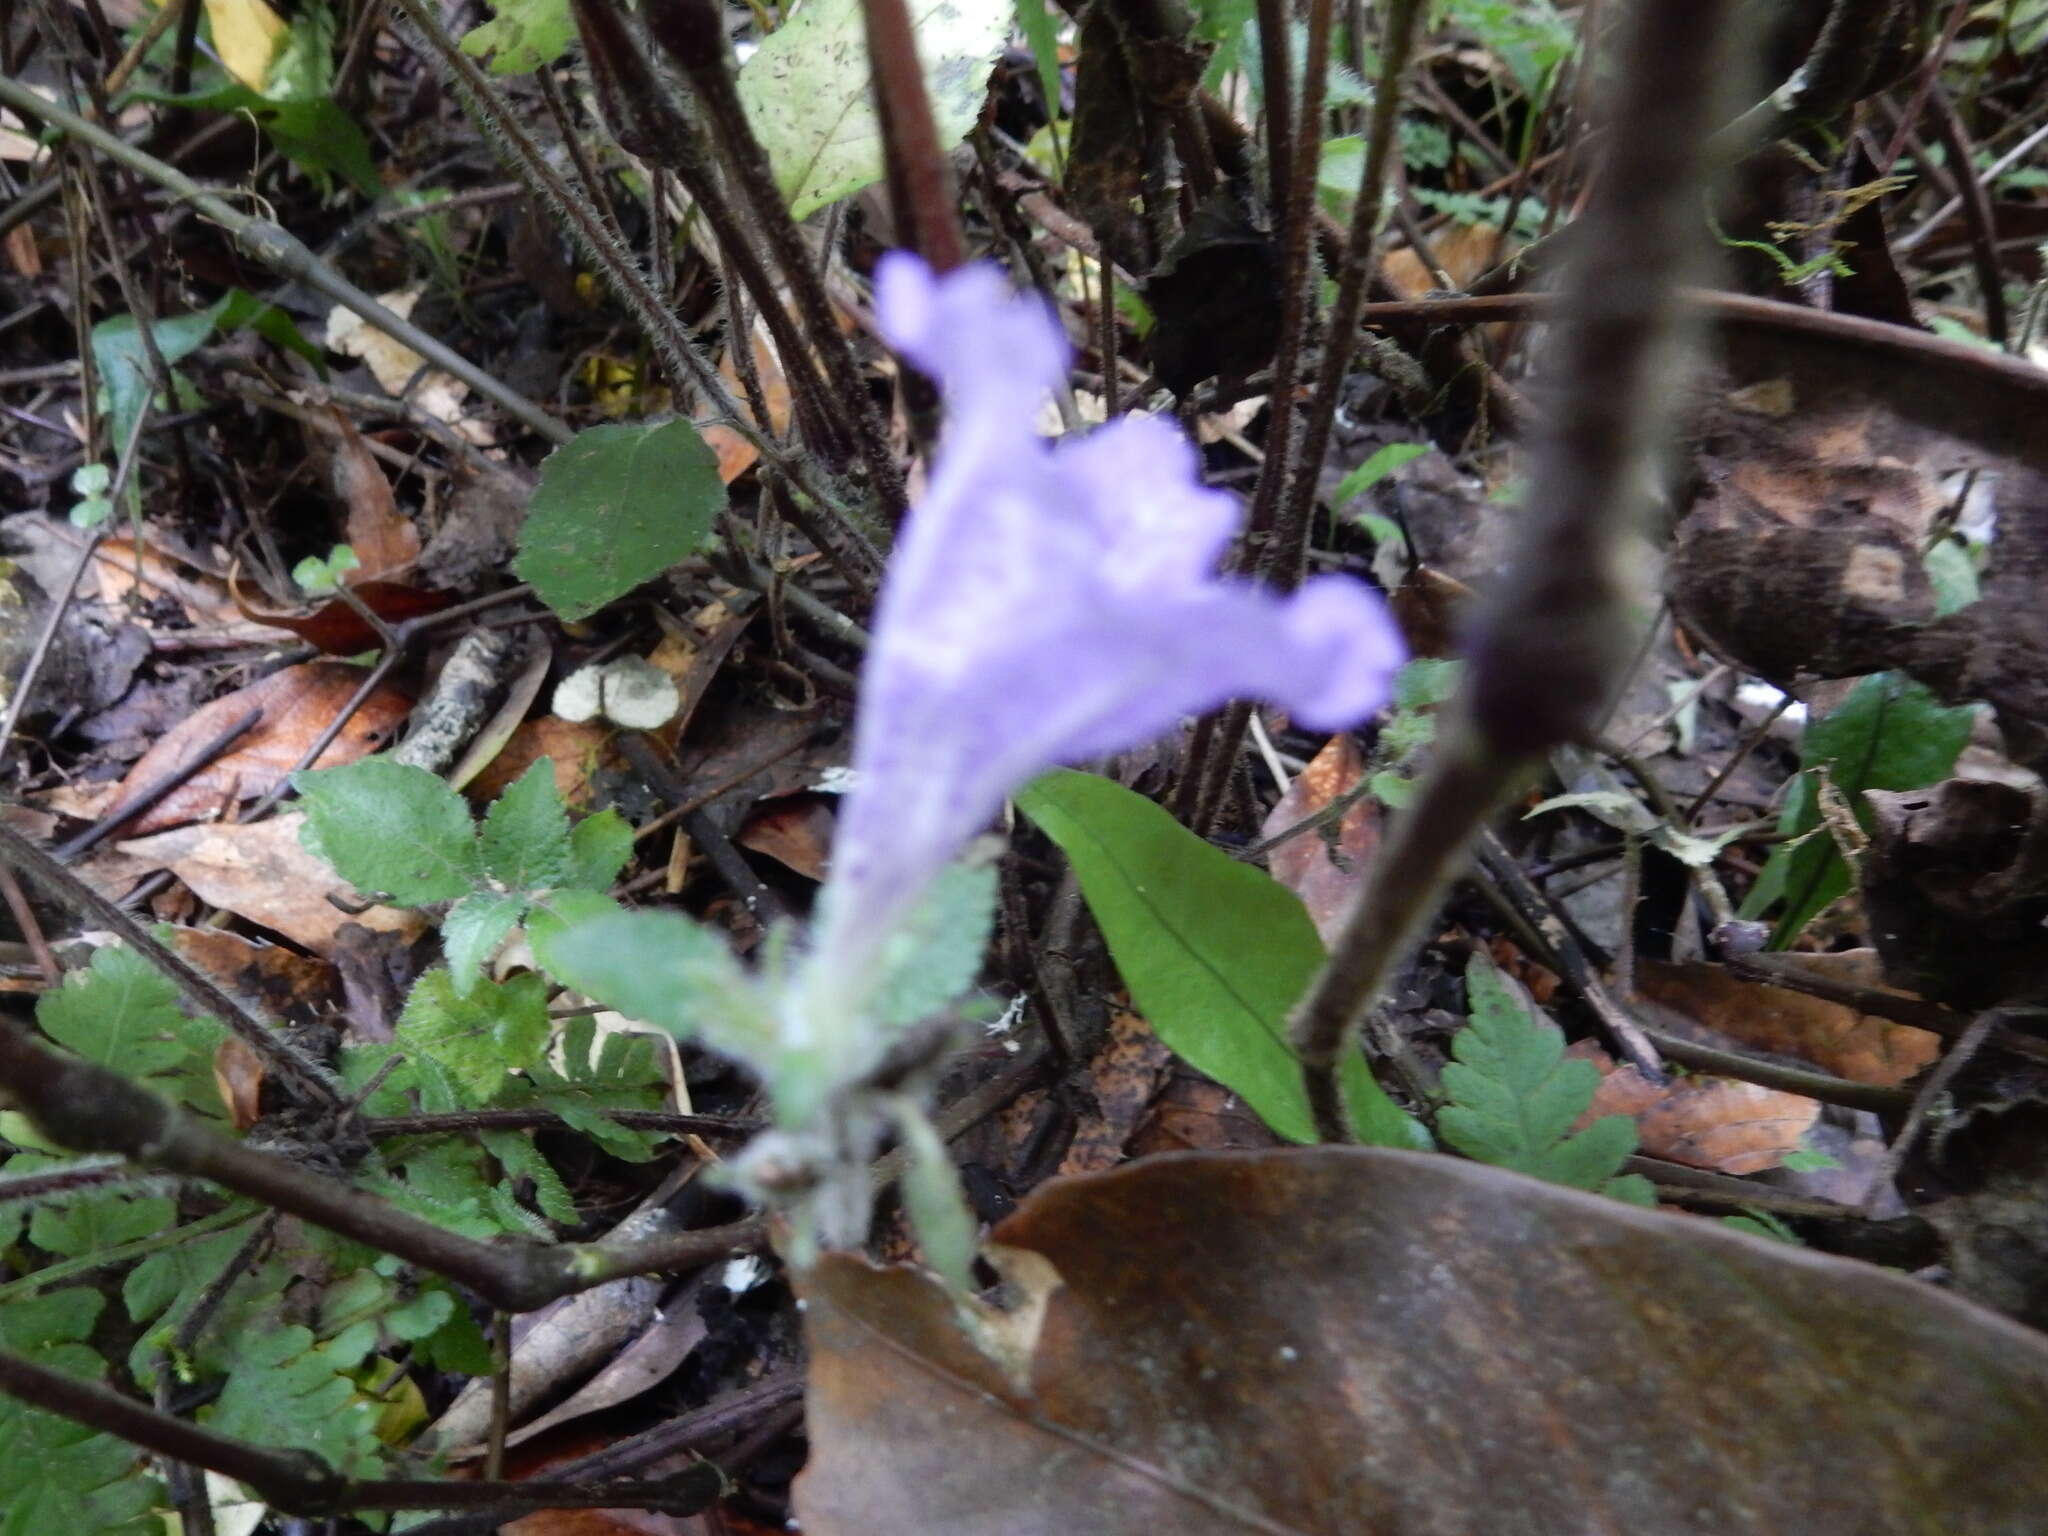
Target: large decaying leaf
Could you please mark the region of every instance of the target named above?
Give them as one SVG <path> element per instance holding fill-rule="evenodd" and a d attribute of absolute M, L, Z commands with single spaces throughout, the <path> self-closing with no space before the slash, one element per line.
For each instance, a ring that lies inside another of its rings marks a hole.
<path fill-rule="evenodd" d="M 727 499 L 714 454 L 690 422 L 673 421 L 657 425 L 604 425 L 585 430 L 545 460 L 521 536 L 515 569 L 563 619 L 582 619 L 700 548 Z"/>
<path fill-rule="evenodd" d="M 860 0 L 809 0 L 788 23 L 764 39 L 739 73 L 738 89 L 754 127 L 773 162 L 777 181 L 799 218 L 882 178 L 883 148 L 870 89 Z M 979 117 L 994 60 L 1014 18 L 1011 0 L 911 0 L 911 20 L 942 148 L 962 140 Z"/>
<path fill-rule="evenodd" d="M 1285 1035 L 1286 1016 L 1324 961 L 1323 947 L 1301 901 L 1267 875 L 1221 852 L 1174 821 L 1164 809 L 1104 778 L 1058 770 L 1040 778 L 1018 796 L 1018 806 L 1065 851 L 1138 1009 L 1176 1054 L 1239 1093 L 1276 1132 L 1300 1142 L 1315 1138 L 1298 1064 Z M 1427 1136 L 1376 1084 L 1359 1056 L 1346 1063 L 1342 1082 L 1357 1136 L 1368 1144 L 1427 1146 Z"/>
<path fill-rule="evenodd" d="M 2048 1494 L 2048 1340 L 1903 1275 L 1584 1195 L 1479 1164 L 1381 1149 L 1171 1156 L 1045 1186 L 995 1232 L 1028 1304 L 1004 1318 L 993 1360 L 960 1331 L 955 1302 L 923 1274 L 832 1256 L 808 1280 L 810 1463 L 796 1487 L 796 1513 L 811 1536 L 1087 1531 L 1092 1536 L 1293 1532 L 1348 1536 L 1614 1532 L 1982 1533 L 2035 1531 Z"/>

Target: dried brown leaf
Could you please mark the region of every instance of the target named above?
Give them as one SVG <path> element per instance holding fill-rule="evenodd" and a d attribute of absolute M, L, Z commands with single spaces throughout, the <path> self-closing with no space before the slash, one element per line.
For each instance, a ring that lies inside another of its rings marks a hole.
<path fill-rule="evenodd" d="M 265 795 L 283 779 L 355 694 L 365 675 L 361 669 L 338 663 L 316 662 L 289 667 L 207 704 L 155 743 L 131 768 L 107 816 L 118 817 L 124 805 L 185 764 L 236 721 L 255 709 L 258 721 L 221 754 L 124 830 L 137 836 L 217 813 L 225 806 Z M 358 760 L 389 743 L 411 707 L 408 697 L 387 685 L 370 696 L 320 757 L 317 767 L 333 767 Z"/>
<path fill-rule="evenodd" d="M 1603 1077 L 1579 1128 L 1607 1115 L 1619 1114 L 1634 1120 L 1643 1153 L 1685 1165 L 1740 1176 L 1781 1166 L 1786 1154 L 1799 1149 L 1819 1114 L 1817 1100 L 1726 1077 L 1683 1074 L 1662 1085 L 1647 1081 L 1633 1064 L 1617 1065 L 1598 1046 L 1578 1041 L 1566 1054 L 1593 1062 Z"/>
<path fill-rule="evenodd" d="M 1271 851 L 1266 862 L 1273 877 L 1300 897 L 1325 944 L 1333 943 L 1352 904 L 1379 841 L 1380 816 L 1378 803 L 1367 796 L 1350 805 L 1336 824 L 1301 833 Z M 1348 734 L 1332 737 L 1274 805 L 1261 827 L 1260 838 L 1270 838 L 1330 806 L 1339 797 L 1357 788 L 1366 764 Z"/>
<path fill-rule="evenodd" d="M 355 895 L 326 863 L 305 850 L 298 839 L 304 813 L 290 813 L 251 823 L 190 826 L 117 844 L 118 852 L 172 870 L 206 902 L 233 912 L 325 957 L 333 953 L 339 928 L 352 922 L 374 930 L 397 932 L 410 939 L 425 931 L 426 917 L 421 912 L 374 905 L 352 916 L 326 899 L 331 892 L 353 902 Z"/>
<path fill-rule="evenodd" d="M 1706 1043 L 1732 1044 L 1797 1058 L 1854 1082 L 1896 1087 L 1912 1078 L 1939 1057 L 1943 1044 L 1936 1034 L 1856 1011 L 1844 1005 L 1736 977 L 1721 967 L 1704 964 L 1675 964 L 1644 960 L 1635 967 L 1637 993 L 1668 1011 L 1667 1025 L 1688 1021 L 1698 1027 L 1679 1031 L 1698 1038 L 1702 1029 L 1710 1033 Z M 1787 956 L 1803 966 L 1858 985 L 1884 987 L 1875 951 L 1859 950 L 1826 955 Z"/>
<path fill-rule="evenodd" d="M 831 1255 L 806 1284 L 811 1461 L 795 1487 L 795 1510 L 809 1536 L 1076 1531 L 1095 1536 L 1238 1536 L 1251 1531 L 1340 1536 L 1465 1536 L 1471 1532 L 1799 1531 L 1804 1536 L 2007 1533 L 2033 1529 L 2048 1494 L 2048 1340 L 1908 1277 L 1445 1157 L 1374 1149 L 1327 1148 L 1158 1159 L 1042 1187 L 996 1232 L 1020 1306 L 964 1332 L 961 1306 L 924 1274 Z"/>

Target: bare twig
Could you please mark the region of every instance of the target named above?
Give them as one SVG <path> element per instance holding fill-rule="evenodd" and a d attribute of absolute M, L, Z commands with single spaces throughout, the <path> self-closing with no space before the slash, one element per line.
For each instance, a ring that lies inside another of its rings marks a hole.
<path fill-rule="evenodd" d="M 1517 568 L 1476 647 L 1468 683 L 1410 811 L 1395 823 L 1329 961 L 1290 1022 L 1318 1132 L 1333 1141 L 1350 1135 L 1336 1071 L 1357 1029 L 1486 821 L 1545 751 L 1579 737 L 1601 712 L 1633 646 L 1621 554 L 1642 508 L 1647 457 L 1659 446 L 1684 361 L 1680 284 L 1701 256 L 1696 203 L 1709 172 L 1705 140 L 1729 81 L 1731 0 L 1702 0 L 1694 5 L 1637 7 L 1621 68 L 1611 157 L 1589 207 L 1569 278 L 1557 373 L 1556 427 L 1536 461 Z M 1362 306 L 1340 303 L 1339 327 L 1348 332 Z M 1326 371 L 1323 381 L 1333 406 L 1337 382 Z"/>
<path fill-rule="evenodd" d="M 53 856 L 16 831 L 0 823 L 0 858 L 58 901 L 110 930 L 176 983 L 193 1007 L 214 1017 L 255 1049 L 306 1104 L 333 1109 L 341 1100 L 325 1073 L 275 1030 L 211 980 L 157 940 L 145 925 L 88 885 Z M 95 1148 L 80 1144 L 88 1150 L 126 1150 L 117 1147 Z"/>

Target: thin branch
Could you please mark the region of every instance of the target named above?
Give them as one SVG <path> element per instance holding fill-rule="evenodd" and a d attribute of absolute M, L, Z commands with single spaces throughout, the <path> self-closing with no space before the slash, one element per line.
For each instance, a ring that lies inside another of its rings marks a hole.
<path fill-rule="evenodd" d="M 1519 559 L 1471 660 L 1468 682 L 1410 812 L 1396 821 L 1328 963 L 1289 1023 L 1319 1133 L 1331 1141 L 1349 1137 L 1336 1071 L 1358 1029 L 1486 822 L 1550 748 L 1581 737 L 1604 707 L 1633 646 L 1622 553 L 1644 506 L 1647 459 L 1660 442 L 1684 364 L 1681 283 L 1702 256 L 1696 208 L 1710 168 L 1704 143 L 1730 76 L 1732 0 L 1699 0 L 1691 5 L 1635 7 L 1620 77 L 1611 158 L 1595 191 L 1569 275 L 1558 359 L 1555 428 L 1535 461 Z M 1361 305 L 1340 298 L 1335 355 L 1354 330 Z M 1354 228 L 1354 247 L 1371 248 L 1371 222 Z M 1342 374 L 1319 381 L 1333 407 Z M 1312 492 L 1313 456 L 1300 469 Z M 1380 104 L 1394 94 L 1383 79 Z"/>
<path fill-rule="evenodd" d="M 891 527 L 901 520 L 907 506 L 907 493 L 880 414 L 862 376 L 850 342 L 841 331 L 823 279 L 777 183 L 771 161 L 755 132 L 736 87 L 721 11 L 712 0 L 660 0 L 643 8 L 649 31 L 691 81 L 732 180 L 738 184 L 784 276 L 840 406 L 853 420 L 858 447 L 874 492 Z"/>
<path fill-rule="evenodd" d="M 249 1148 L 219 1134 L 113 1070 L 48 1050 L 18 1026 L 0 1026 L 0 1081 L 49 1138 L 74 1149 L 117 1153 L 151 1168 L 201 1178 L 377 1248 L 472 1289 L 491 1306 L 524 1312 L 628 1273 L 690 1267 L 761 1245 L 766 1229 L 758 1218 L 633 1244 L 555 1244 L 511 1239 L 494 1243 L 463 1237 L 288 1160 Z"/>
<path fill-rule="evenodd" d="M 873 96 L 881 132 L 891 206 L 900 242 L 921 254 L 935 272 L 948 272 L 965 261 L 965 247 L 957 218 L 947 165 L 927 94 L 913 26 L 905 0 L 863 0 L 865 39 L 872 76 Z"/>
<path fill-rule="evenodd" d="M 0 824 L 0 859 L 19 871 L 52 898 L 111 931 L 173 981 L 196 1010 L 211 1015 L 251 1046 L 306 1105 L 337 1109 L 342 1101 L 326 1073 L 267 1023 L 181 957 L 158 941 L 146 926 L 87 884 L 56 858 L 13 829 Z"/>
<path fill-rule="evenodd" d="M 47 1368 L 11 1352 L 0 1351 L 0 1389 L 22 1400 L 174 1460 L 204 1467 L 248 1485 L 264 1501 L 287 1515 L 322 1517 L 347 1511 L 466 1508 L 503 1504 L 526 1510 L 551 1508 L 636 1507 L 686 1514 L 700 1511 L 725 1493 L 724 1477 L 709 1463 L 694 1462 L 670 1477 L 626 1482 L 591 1482 L 542 1479 L 514 1482 L 355 1479 L 344 1476 L 311 1452 L 266 1448 L 214 1432 L 146 1406 L 104 1385 Z"/>

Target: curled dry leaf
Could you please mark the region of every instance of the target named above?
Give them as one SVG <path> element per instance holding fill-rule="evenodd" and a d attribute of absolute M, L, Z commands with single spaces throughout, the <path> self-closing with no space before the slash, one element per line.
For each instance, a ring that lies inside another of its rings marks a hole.
<path fill-rule="evenodd" d="M 1819 1115 L 1817 1100 L 1725 1077 L 1683 1074 L 1662 1085 L 1649 1082 L 1632 1063 L 1619 1066 L 1595 1045 L 1578 1041 L 1566 1054 L 1593 1062 L 1602 1075 L 1594 1100 L 1574 1128 L 1581 1129 L 1603 1116 L 1620 1114 L 1634 1121 L 1643 1153 L 1684 1165 L 1739 1176 L 1779 1167 L 1788 1153 L 1798 1150 Z"/>
<path fill-rule="evenodd" d="M 190 826 L 117 844 L 120 853 L 175 872 L 200 898 L 281 935 L 324 957 L 334 954 L 339 928 L 351 923 L 412 938 L 425 930 L 426 918 L 421 912 L 373 905 L 354 915 L 328 901 L 330 892 L 354 903 L 356 896 L 324 862 L 303 848 L 299 836 L 305 814 L 294 812 L 251 823 Z"/>
<path fill-rule="evenodd" d="M 399 512 L 389 480 L 354 425 L 338 408 L 329 407 L 328 413 L 335 425 L 332 470 L 336 490 L 347 510 L 346 539 L 359 564 L 342 579 L 354 588 L 389 573 L 410 566 L 420 555 L 421 541 L 416 526 Z"/>
<path fill-rule="evenodd" d="M 1659 1007 L 1660 1023 L 1691 1038 L 1797 1058 L 1850 1081 L 1889 1087 L 1904 1084 L 1941 1055 L 1942 1039 L 1934 1033 L 1858 1012 L 1848 1006 L 1736 977 L 1719 966 L 1698 963 L 1678 964 L 1640 960 L 1635 975 L 1638 996 Z M 1839 981 L 1886 989 L 1875 950 L 1866 949 L 1832 953 L 1784 957 Z"/>
<path fill-rule="evenodd" d="M 924 1273 L 829 1255 L 806 1283 L 811 1461 L 795 1486 L 795 1510 L 809 1536 L 1076 1531 L 1097 1535 L 1465 1536 L 1468 1532 L 1681 1532 L 1798 1530 L 1805 1536 L 1972 1535 L 2035 1529 L 2048 1494 L 2048 1340 L 1908 1277 L 1441 1156 L 1349 1147 L 1158 1159 L 1041 1187 L 994 1235 L 1020 1305 L 1002 1315 L 958 1303 Z"/>
<path fill-rule="evenodd" d="M 235 1130 L 246 1132 L 261 1118 L 260 1101 L 266 1063 L 251 1045 L 236 1035 L 226 1035 L 216 1049 L 213 1068 L 215 1085 Z"/>
<path fill-rule="evenodd" d="M 1332 943 L 1343 924 L 1379 840 L 1380 816 L 1378 803 L 1367 796 L 1350 805 L 1336 824 L 1303 832 L 1271 851 L 1266 860 L 1273 877 L 1300 897 L 1325 944 Z M 1276 803 L 1261 827 L 1260 838 L 1271 838 L 1331 805 L 1338 798 L 1357 787 L 1366 765 L 1349 735 L 1332 737 Z"/>
<path fill-rule="evenodd" d="M 361 669 L 333 662 L 313 662 L 286 668 L 205 705 L 157 741 L 131 768 L 106 816 L 118 819 L 123 807 L 184 766 L 238 720 L 255 710 L 260 717 L 230 747 L 124 829 L 133 837 L 212 815 L 238 802 L 258 798 L 275 787 L 347 705 L 366 676 Z M 317 766 L 331 767 L 353 762 L 390 743 L 412 704 L 398 689 L 383 686 L 365 701 L 319 758 Z"/>

